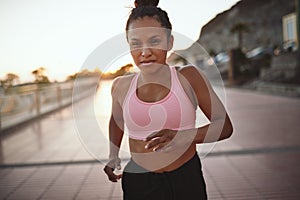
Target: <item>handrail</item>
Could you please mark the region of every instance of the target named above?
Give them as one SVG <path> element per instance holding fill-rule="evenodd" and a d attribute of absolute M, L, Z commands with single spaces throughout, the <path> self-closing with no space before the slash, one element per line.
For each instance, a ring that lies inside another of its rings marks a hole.
<path fill-rule="evenodd" d="M 0 131 L 4 130 L 42 115 L 71 104 L 72 102 L 84 99 L 82 98 L 92 95 L 95 91 L 93 86 L 98 85 L 98 81 L 99 77 L 89 77 L 87 78 L 80 78 L 75 81 L 71 81 L 59 83 L 53 83 L 46 86 L 40 87 L 36 87 L 34 84 L 32 87 L 28 87 L 24 90 L 11 95 L 0 95 Z"/>

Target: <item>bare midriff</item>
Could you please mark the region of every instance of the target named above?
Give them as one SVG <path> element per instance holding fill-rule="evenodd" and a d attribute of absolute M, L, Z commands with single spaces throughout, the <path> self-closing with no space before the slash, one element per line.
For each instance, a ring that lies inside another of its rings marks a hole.
<path fill-rule="evenodd" d="M 146 149 L 145 146 L 147 142 L 140 140 L 136 140 L 129 137 L 129 144 L 132 158 L 134 162 L 135 162 L 146 170 L 158 173 L 167 172 L 175 170 L 191 159 L 195 155 L 196 149 L 196 144 L 192 144 L 188 147 L 176 147 L 176 149 L 169 150 L 163 151 L 154 151 L 151 149 Z"/>

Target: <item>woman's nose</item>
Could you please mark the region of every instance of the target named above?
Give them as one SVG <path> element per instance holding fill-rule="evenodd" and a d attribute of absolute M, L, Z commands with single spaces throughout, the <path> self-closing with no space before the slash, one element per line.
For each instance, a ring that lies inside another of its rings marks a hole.
<path fill-rule="evenodd" d="M 151 55 L 151 51 L 150 48 L 146 47 L 143 47 L 141 50 L 141 56 L 144 57 L 149 57 L 147 56 Z"/>

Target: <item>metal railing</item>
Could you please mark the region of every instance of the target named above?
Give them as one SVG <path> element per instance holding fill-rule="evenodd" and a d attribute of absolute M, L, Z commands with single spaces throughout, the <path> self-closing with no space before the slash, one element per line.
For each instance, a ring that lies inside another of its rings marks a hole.
<path fill-rule="evenodd" d="M 38 84 L 25 87 L 19 91 L 14 94 L 8 95 L 0 95 L 0 131 L 12 127 L 16 125 L 63 107 L 90 95 L 94 94 L 95 90 L 97 89 L 98 83 L 98 77 L 89 77 L 87 78 L 79 78 L 75 81 L 71 81 L 60 83 L 55 83 L 49 84 L 45 86 L 39 86 Z"/>

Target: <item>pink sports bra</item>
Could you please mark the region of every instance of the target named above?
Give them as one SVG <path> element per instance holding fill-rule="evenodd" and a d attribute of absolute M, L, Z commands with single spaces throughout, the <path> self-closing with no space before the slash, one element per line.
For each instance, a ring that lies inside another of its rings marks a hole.
<path fill-rule="evenodd" d="M 139 76 L 138 72 L 133 78 L 123 104 L 123 116 L 125 124 L 125 128 L 127 128 L 128 136 L 133 139 L 140 140 L 144 140 L 149 135 L 153 133 L 163 129 L 182 130 L 186 129 L 195 128 L 196 113 L 196 109 L 195 107 L 185 92 L 178 78 L 177 73 L 175 67 L 170 67 L 171 75 L 171 88 L 167 96 L 160 100 L 156 102 L 145 102 L 139 99 L 136 92 L 137 88 L 137 81 Z"/>

